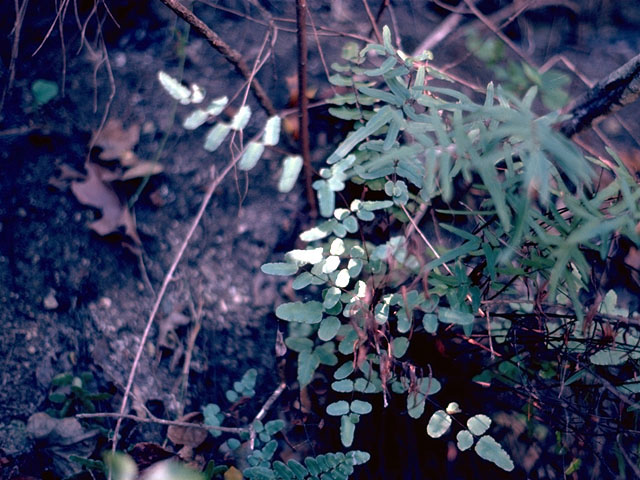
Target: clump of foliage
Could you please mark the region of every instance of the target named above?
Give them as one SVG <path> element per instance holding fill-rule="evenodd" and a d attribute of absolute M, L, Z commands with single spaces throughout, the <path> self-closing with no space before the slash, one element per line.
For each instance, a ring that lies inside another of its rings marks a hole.
<path fill-rule="evenodd" d="M 593 315 L 587 315 L 584 303 L 596 287 L 589 258 L 592 252 L 604 261 L 615 237 L 623 236 L 638 244 L 639 187 L 620 162 L 605 165 L 597 159 L 585 156 L 553 127 L 561 118 L 556 112 L 539 117 L 530 110 L 538 89 L 531 87 L 521 99 L 489 83 L 484 101 L 478 104 L 461 92 L 433 80 L 444 77 L 428 65 L 428 53 L 414 59 L 395 49 L 385 28 L 383 44 L 345 50 L 347 64 L 336 65 L 332 83 L 352 90 L 332 100 L 341 107 L 332 110 L 338 117 L 357 121 L 354 129 L 328 159 L 313 187 L 317 190 L 320 212 L 327 219 L 299 236 L 311 246 L 286 253 L 285 262 L 265 264 L 262 272 L 274 275 L 295 275 L 292 287 L 318 299 L 285 303 L 276 308 L 277 317 L 291 324 L 286 346 L 298 353 L 298 382 L 303 388 L 321 364 L 333 367 L 332 390 L 353 399 L 328 404 L 327 414 L 341 417 L 342 444 L 350 447 L 359 418 L 373 410 L 365 395 L 382 395 L 386 406 L 390 394 L 405 394 L 407 413 L 416 420 L 425 413 L 426 398 L 439 392 L 444 372 L 430 372 L 429 365 L 416 365 L 411 361 L 410 344 L 419 335 L 437 335 L 444 329 L 456 328 L 469 338 L 473 333 L 500 345 L 520 323 L 534 320 L 544 332 L 556 332 L 544 345 L 571 359 L 585 354 L 592 365 L 613 365 L 637 358 L 638 332 L 634 327 L 621 330 L 611 346 L 596 348 L 586 340 L 601 336 Z M 475 453 L 508 471 L 515 467 L 508 453 L 487 433 L 492 419 L 478 413 L 467 420 L 468 429 L 457 432 L 457 447 L 465 451 L 475 442 Z M 419 232 L 416 218 L 430 210 L 452 220 L 439 222 L 437 227 L 450 235 L 439 246 Z M 447 432 L 460 408 L 454 403 L 431 414 L 426 433 L 436 439 Z M 363 194 L 346 205 L 337 205 L 337 194 L 346 197 L 348 184 L 364 186 Z M 387 229 L 388 239 L 367 234 L 382 218 L 400 225 Z M 598 168 L 613 176 L 609 184 L 598 191 L 593 187 Z M 606 317 L 615 303 L 610 294 L 599 313 Z M 364 66 L 369 55 L 381 62 L 373 69 Z M 578 373 L 583 367 L 580 360 L 568 366 Z M 411 236 L 421 236 L 418 248 Z"/>
<path fill-rule="evenodd" d="M 612 151 L 613 162 L 586 157 L 553 127 L 564 118 L 557 113 L 537 116 L 531 106 L 540 88 L 543 99 L 552 99 L 557 85 L 542 78 L 521 97 L 489 83 L 484 100 L 477 102 L 447 83 L 448 77 L 430 66 L 430 53 L 411 58 L 392 45 L 390 31 L 383 29 L 384 44 L 344 47 L 344 64 L 335 64 L 331 82 L 345 91 L 332 99 L 331 114 L 354 123 L 353 130 L 329 157 L 314 184 L 323 220 L 299 236 L 309 247 L 288 252 L 283 262 L 266 263 L 261 270 L 270 275 L 293 276 L 292 288 L 304 293 L 305 300 L 280 304 L 276 316 L 290 325 L 285 345 L 298 354 L 297 379 L 300 389 L 310 383 L 321 364 L 333 375 L 331 387 L 339 399 L 326 406 L 326 415 L 339 417 L 341 444 L 351 447 L 360 418 L 372 412 L 371 395 L 380 395 L 386 408 L 392 395 L 403 395 L 408 415 L 417 420 L 427 414 L 426 434 L 434 439 L 447 435 L 454 423 L 460 426 L 455 437 L 459 451 L 469 450 L 509 472 L 515 465 L 507 450 L 491 435 L 491 413 L 463 412 L 464 398 L 443 398 L 448 374 L 415 362 L 411 348 L 417 338 L 457 330 L 462 338 L 481 338 L 490 352 L 505 359 L 488 366 L 477 380 L 489 385 L 493 379 L 516 388 L 524 381 L 559 380 L 559 392 L 577 389 L 595 367 L 614 367 L 639 359 L 640 331 L 628 324 L 604 330 L 603 326 L 631 315 L 618 304 L 615 291 L 600 295 L 593 274 L 593 262 L 605 262 L 616 238 L 640 244 L 640 188 Z M 330 454 L 288 464 L 271 460 L 279 445 L 272 436 L 285 426 L 279 419 L 255 425 L 245 477 L 260 479 L 347 478 L 353 466 L 368 460 L 367 453 Z M 278 143 L 280 119 L 273 117 L 239 154 L 239 166 L 247 170 L 256 165 L 265 149 Z M 228 123 L 217 120 L 205 139 L 206 150 L 217 150 L 231 132 L 243 131 L 252 112 L 244 105 Z M 189 89 L 161 72 L 159 79 L 172 96 L 185 104 L 203 102 L 199 87 Z M 223 97 L 187 117 L 184 128 L 196 128 L 221 113 L 227 102 Z M 280 191 L 290 190 L 301 167 L 299 157 L 286 157 L 284 165 Z M 253 393 L 255 377 L 249 373 L 226 394 L 230 402 Z M 625 395 L 638 393 L 633 371 L 627 370 L 620 384 L 608 386 Z M 216 404 L 204 407 L 205 422 L 221 426 L 225 418 Z M 536 332 L 538 340 L 535 351 L 517 342 L 521 331 Z M 427 213 L 437 220 L 431 235 L 424 234 L 420 225 Z M 238 450 L 247 437 L 226 439 L 223 449 Z M 557 443 L 559 455 L 568 452 L 562 433 Z M 580 458 L 572 459 L 568 474 L 580 469 Z M 535 356 L 540 350 L 552 353 L 553 360 Z M 597 176 L 607 175 L 607 184 L 597 187 Z"/>

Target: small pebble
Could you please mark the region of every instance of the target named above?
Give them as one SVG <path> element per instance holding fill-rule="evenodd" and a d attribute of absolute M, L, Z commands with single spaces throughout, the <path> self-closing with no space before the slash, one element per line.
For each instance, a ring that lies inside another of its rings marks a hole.
<path fill-rule="evenodd" d="M 101 297 L 99 301 L 99 303 L 100 307 L 104 309 L 108 309 L 110 308 L 112 304 L 112 300 L 108 297 Z"/>
<path fill-rule="evenodd" d="M 45 309 L 50 310 L 54 310 L 58 308 L 59 304 L 56 298 L 55 297 L 55 291 L 51 290 L 48 294 L 44 299 L 44 305 Z"/>
<path fill-rule="evenodd" d="M 32 355 L 36 353 L 36 349 L 35 346 L 31 345 L 30 344 L 27 348 L 27 352 Z"/>

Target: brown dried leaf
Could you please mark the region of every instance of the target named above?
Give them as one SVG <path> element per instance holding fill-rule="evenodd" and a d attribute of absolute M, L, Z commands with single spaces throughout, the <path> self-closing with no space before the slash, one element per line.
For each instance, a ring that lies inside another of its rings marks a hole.
<path fill-rule="evenodd" d="M 124 227 L 126 235 L 139 245 L 141 243 L 137 233 L 134 219 L 126 204 L 122 203 L 109 184 L 104 181 L 104 174 L 109 172 L 88 161 L 85 166 L 87 170 L 87 177 L 82 181 L 74 181 L 71 185 L 71 189 L 74 195 L 80 203 L 99 209 L 103 215 L 88 226 L 102 236 L 118 232 L 120 227 Z"/>
<path fill-rule="evenodd" d="M 132 151 L 139 141 L 140 133 L 140 126 L 137 124 L 132 125 L 125 131 L 121 119 L 110 119 L 94 140 L 95 145 L 100 147 L 104 150 L 100 153 L 99 158 L 103 160 L 124 160 L 124 164 L 132 165 L 138 161 Z"/>
<path fill-rule="evenodd" d="M 167 436 L 174 444 L 188 446 L 196 448 L 204 442 L 208 434 L 206 429 L 195 427 L 186 427 L 171 425 L 168 429 Z M 203 421 L 203 416 L 201 412 L 189 412 L 177 420 L 181 422 L 200 423 Z"/>
<path fill-rule="evenodd" d="M 155 463 L 173 457 L 174 453 L 165 449 L 157 444 L 149 442 L 142 442 L 137 444 L 129 451 L 129 455 L 133 458 L 139 469 L 143 470 Z"/>
<path fill-rule="evenodd" d="M 121 180 L 127 180 L 155 175 L 161 173 L 163 170 L 163 166 L 156 162 L 150 161 L 143 161 L 126 170 L 120 177 Z"/>
<path fill-rule="evenodd" d="M 223 474 L 224 480 L 240 480 L 244 479 L 242 474 L 238 469 L 233 466 L 232 466 Z"/>

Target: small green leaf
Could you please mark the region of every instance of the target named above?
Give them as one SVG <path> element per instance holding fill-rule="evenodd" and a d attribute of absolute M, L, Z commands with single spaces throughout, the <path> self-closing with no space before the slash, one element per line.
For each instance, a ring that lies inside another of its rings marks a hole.
<path fill-rule="evenodd" d="M 183 127 L 188 130 L 192 130 L 196 129 L 206 122 L 209 117 L 209 113 L 205 111 L 200 109 L 195 109 L 190 115 L 186 117 L 183 123 Z"/>
<path fill-rule="evenodd" d="M 275 473 L 270 469 L 265 467 L 259 466 L 253 466 L 243 470 L 242 475 L 250 480 L 275 480 L 276 478 Z M 170 476 L 166 478 L 171 478 Z"/>
<path fill-rule="evenodd" d="M 483 414 L 478 414 L 468 419 L 467 426 L 470 432 L 477 436 L 483 435 L 489 428 L 491 424 L 491 419 L 487 416 Z"/>
<path fill-rule="evenodd" d="M 298 355 L 298 369 L 297 367 L 298 380 L 301 388 L 309 384 L 313 378 L 313 376 L 320 363 L 319 357 L 313 352 L 303 351 Z"/>
<path fill-rule="evenodd" d="M 344 401 L 345 400 L 340 400 L 340 401 L 329 404 L 326 409 L 327 414 L 333 416 L 337 416 L 346 415 L 350 412 L 348 402 Z"/>
<path fill-rule="evenodd" d="M 247 105 L 243 105 L 234 116 L 230 124 L 230 128 L 237 131 L 244 129 L 248 122 L 251 116 L 251 108 Z"/>
<path fill-rule="evenodd" d="M 276 310 L 276 316 L 282 320 L 311 324 L 320 323 L 322 319 L 322 303 L 315 301 L 311 301 L 309 302 L 292 302 L 279 305 Z"/>
<path fill-rule="evenodd" d="M 405 337 L 397 337 L 392 342 L 392 353 L 395 358 L 401 358 L 406 352 L 409 346 L 409 340 Z"/>
<path fill-rule="evenodd" d="M 624 364 L 623 363 L 628 359 L 628 355 L 625 351 L 612 348 L 608 348 L 597 352 L 589 357 L 590 361 L 595 365 L 611 366 Z"/>
<path fill-rule="evenodd" d="M 354 465 L 360 465 L 366 463 L 370 460 L 371 455 L 367 452 L 355 450 L 351 451 L 346 454 L 347 457 L 352 459 Z"/>
<path fill-rule="evenodd" d="M 358 400 L 352 400 L 350 407 L 351 412 L 358 414 L 369 414 L 372 410 L 372 406 L 369 402 Z"/>
<path fill-rule="evenodd" d="M 353 362 L 349 361 L 340 366 L 334 373 L 334 378 L 338 380 L 343 379 L 347 377 L 354 371 Z"/>
<path fill-rule="evenodd" d="M 304 288 L 311 284 L 314 278 L 309 272 L 301 272 L 294 280 L 291 287 L 295 290 L 299 290 Z"/>
<path fill-rule="evenodd" d="M 470 448 L 473 444 L 473 437 L 468 430 L 461 430 L 456 436 L 457 446 L 460 451 L 464 451 Z"/>
<path fill-rule="evenodd" d="M 352 445 L 355 431 L 355 424 L 353 423 L 350 415 L 344 415 L 341 417 L 341 421 L 340 432 L 342 445 L 346 447 L 350 447 Z"/>
<path fill-rule="evenodd" d="M 291 469 L 298 479 L 299 480 L 304 480 L 306 477 L 308 473 L 307 469 L 300 463 L 293 459 L 291 459 L 287 462 L 287 466 Z"/>
<path fill-rule="evenodd" d="M 287 465 L 280 461 L 276 461 L 271 465 L 274 471 L 279 478 L 286 480 L 293 480 L 295 475 L 291 469 Z"/>
<path fill-rule="evenodd" d="M 212 100 L 209 105 L 206 109 L 206 113 L 211 116 L 217 116 L 223 111 L 226 106 L 228 102 L 228 97 L 224 96 Z"/>
<path fill-rule="evenodd" d="M 266 431 L 269 435 L 273 435 L 280 431 L 284 428 L 285 424 L 286 423 L 282 420 L 278 419 L 267 422 L 265 425 L 265 429 Z"/>
<path fill-rule="evenodd" d="M 424 315 L 422 320 L 423 326 L 428 333 L 435 333 L 437 330 L 437 316 L 434 314 L 428 313 Z"/>
<path fill-rule="evenodd" d="M 581 465 L 582 461 L 580 458 L 574 458 L 570 463 L 568 467 L 565 470 L 565 475 L 571 475 L 578 471 Z"/>
<path fill-rule="evenodd" d="M 218 149 L 220 145 L 224 142 L 230 130 L 230 125 L 223 123 L 218 123 L 209 131 L 206 137 L 204 147 L 206 151 L 212 152 Z"/>
<path fill-rule="evenodd" d="M 299 353 L 304 351 L 309 352 L 313 349 L 314 343 L 311 339 L 304 337 L 288 337 L 285 339 L 285 343 L 288 348 Z"/>
<path fill-rule="evenodd" d="M 514 465 L 509 455 L 493 437 L 486 435 L 479 439 L 475 446 L 476 453 L 482 458 L 491 462 L 506 471 L 511 471 L 514 469 Z"/>
<path fill-rule="evenodd" d="M 328 218 L 332 216 L 335 208 L 335 195 L 328 181 L 324 180 L 318 180 L 313 183 L 313 188 L 317 191 L 317 195 L 320 213 L 323 216 Z"/>
<path fill-rule="evenodd" d="M 59 89 L 57 83 L 48 80 L 38 79 L 31 84 L 31 91 L 34 97 L 35 101 L 37 105 L 44 105 L 50 101 L 58 95 Z"/>
<path fill-rule="evenodd" d="M 181 104 L 185 105 L 190 103 L 191 92 L 190 89 L 181 84 L 180 82 L 169 75 L 162 71 L 158 71 L 158 78 L 160 82 L 163 87 L 169 94 L 172 97 L 176 100 L 180 101 Z"/>
<path fill-rule="evenodd" d="M 444 410 L 437 410 L 432 416 L 429 421 L 427 428 L 427 432 L 430 437 L 434 438 L 438 438 L 445 434 L 449 429 L 451 425 L 452 421 L 451 416 L 447 414 Z"/>
<path fill-rule="evenodd" d="M 389 28 L 386 24 L 385 26 L 384 24 L 382 33 L 383 35 L 383 41 L 385 49 L 390 55 L 394 55 L 395 51 L 392 44 L 391 37 L 391 33 Z"/>
<path fill-rule="evenodd" d="M 264 135 L 263 133 L 262 143 L 267 146 L 275 146 L 279 141 L 280 132 L 281 126 L 281 120 L 279 116 L 274 116 L 269 118 L 265 126 Z"/>
<path fill-rule="evenodd" d="M 218 416 L 220 412 L 220 407 L 216 404 L 211 403 L 207 404 L 203 410 L 205 424 L 210 425 L 220 425 L 220 420 Z"/>
<path fill-rule="evenodd" d="M 318 338 L 323 341 L 328 341 L 333 339 L 337 333 L 340 327 L 341 323 L 337 317 L 333 316 L 330 316 L 323 319 L 321 323 L 320 327 L 318 331 Z"/>
<path fill-rule="evenodd" d="M 290 192 L 293 188 L 297 180 L 303 165 L 303 160 L 301 156 L 296 155 L 294 156 L 287 156 L 283 161 L 282 173 L 279 180 L 278 187 L 278 191 L 285 193 Z"/>
<path fill-rule="evenodd" d="M 238 163 L 238 168 L 241 170 L 248 171 L 255 167 L 261 156 L 264 151 L 265 147 L 262 143 L 254 142 L 250 142 L 247 146 L 241 158 Z"/>
<path fill-rule="evenodd" d="M 353 381 L 348 379 L 332 382 L 331 387 L 334 391 L 341 393 L 348 393 L 353 392 L 354 386 Z"/>
<path fill-rule="evenodd" d="M 297 273 L 298 267 L 292 263 L 277 262 L 275 263 L 266 263 L 261 266 L 261 271 L 266 274 L 270 275 L 283 276 L 289 276 Z"/>
<path fill-rule="evenodd" d="M 465 325 L 471 325 L 474 319 L 474 315 L 470 313 L 462 312 L 446 308 L 439 308 L 438 315 L 439 320 L 444 323 L 452 324 Z"/>

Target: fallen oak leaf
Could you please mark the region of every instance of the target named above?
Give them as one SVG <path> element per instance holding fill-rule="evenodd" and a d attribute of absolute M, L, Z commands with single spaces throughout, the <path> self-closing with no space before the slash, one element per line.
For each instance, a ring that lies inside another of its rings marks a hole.
<path fill-rule="evenodd" d="M 196 448 L 206 440 L 208 433 L 207 429 L 196 427 L 187 427 L 172 425 L 168 427 L 167 436 L 174 444 L 192 448 Z M 199 423 L 203 422 L 204 418 L 202 413 L 197 411 L 188 413 L 178 419 L 179 422 Z"/>
<path fill-rule="evenodd" d="M 120 179 L 124 181 L 136 178 L 147 177 L 158 174 L 163 172 L 163 166 L 156 162 L 150 161 L 143 161 L 129 168 L 121 175 Z"/>
<path fill-rule="evenodd" d="M 106 123 L 104 127 L 93 139 L 93 144 L 103 149 L 99 156 L 100 160 L 120 160 L 123 165 L 133 165 L 137 162 L 137 158 L 132 151 L 139 141 L 140 135 L 140 126 L 136 124 L 132 125 L 125 131 L 121 119 L 111 119 Z"/>
<path fill-rule="evenodd" d="M 113 189 L 103 178 L 105 171 L 97 165 L 87 162 L 85 166 L 88 176 L 82 181 L 74 181 L 71 185 L 71 189 L 78 202 L 99 209 L 102 214 L 101 218 L 89 224 L 90 228 L 103 237 L 120 231 L 120 227 L 124 227 L 125 233 L 138 245 L 142 244 L 137 233 L 134 219 L 126 204 L 123 203 Z"/>

